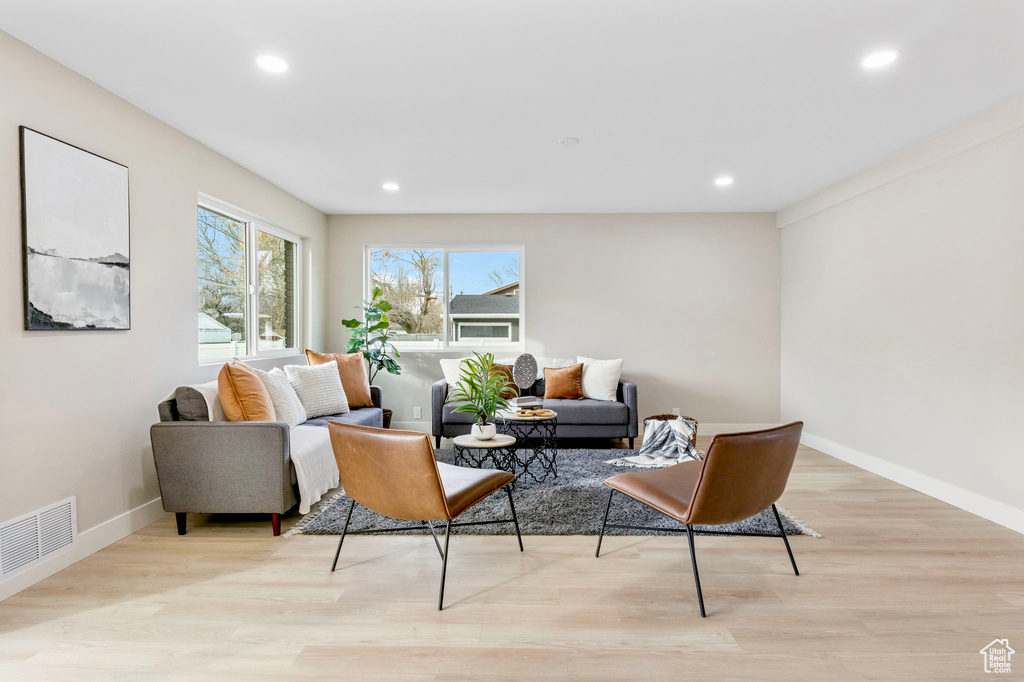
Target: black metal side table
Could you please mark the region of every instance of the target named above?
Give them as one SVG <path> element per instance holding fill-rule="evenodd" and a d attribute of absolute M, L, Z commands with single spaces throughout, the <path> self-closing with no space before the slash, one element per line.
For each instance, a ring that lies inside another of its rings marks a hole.
<path fill-rule="evenodd" d="M 454 465 L 459 466 L 471 466 L 480 469 L 489 463 L 494 468 L 511 472 L 515 474 L 517 459 L 515 451 L 516 439 L 512 436 L 498 433 L 492 439 L 484 440 L 479 440 L 470 435 L 462 435 L 454 438 Z"/>
<path fill-rule="evenodd" d="M 500 416 L 496 421 L 499 431 L 515 438 L 515 457 L 522 470 L 538 483 L 546 480 L 549 475 L 557 479 L 557 413 L 549 417 L 522 417 L 509 412 Z"/>

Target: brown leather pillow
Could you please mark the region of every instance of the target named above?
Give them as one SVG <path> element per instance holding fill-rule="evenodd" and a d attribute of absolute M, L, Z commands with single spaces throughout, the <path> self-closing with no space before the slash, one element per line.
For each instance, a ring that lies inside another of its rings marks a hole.
<path fill-rule="evenodd" d="M 545 388 L 544 399 L 584 399 L 582 387 L 583 363 L 564 368 L 544 368 Z"/>
<path fill-rule="evenodd" d="M 308 364 L 313 366 L 336 361 L 338 366 L 341 382 L 350 408 L 373 407 L 366 366 L 363 352 L 330 354 L 320 353 L 307 349 L 305 351 Z"/>
<path fill-rule="evenodd" d="M 276 421 L 276 416 L 272 401 L 264 384 L 256 372 L 242 361 L 235 359 L 223 366 L 218 376 L 218 393 L 227 421 Z"/>
<path fill-rule="evenodd" d="M 504 380 L 513 385 L 500 393 L 501 397 L 507 400 L 518 397 L 520 395 L 518 387 L 515 385 L 513 375 L 513 366 L 498 364 L 494 364 L 489 373 L 492 376 L 499 374 L 503 375 Z"/>

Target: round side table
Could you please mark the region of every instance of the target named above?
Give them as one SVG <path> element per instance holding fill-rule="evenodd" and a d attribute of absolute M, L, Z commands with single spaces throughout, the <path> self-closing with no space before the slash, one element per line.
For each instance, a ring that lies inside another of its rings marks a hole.
<path fill-rule="evenodd" d="M 557 413 L 546 417 L 520 416 L 511 411 L 500 415 L 497 422 L 502 433 L 515 437 L 515 459 L 525 472 L 538 483 L 544 481 L 550 475 L 557 479 Z M 535 464 L 541 470 L 536 473 L 530 469 Z"/>
<path fill-rule="evenodd" d="M 489 462 L 494 468 L 509 471 L 515 475 L 515 449 L 516 439 L 510 435 L 496 434 L 492 439 L 484 440 L 477 439 L 470 435 L 461 435 L 454 438 L 454 465 L 459 466 L 471 466 L 477 468 L 481 468 Z"/>

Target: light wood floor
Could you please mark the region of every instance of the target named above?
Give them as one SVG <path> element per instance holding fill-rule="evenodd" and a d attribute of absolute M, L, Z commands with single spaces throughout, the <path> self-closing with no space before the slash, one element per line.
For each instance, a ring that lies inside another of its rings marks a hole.
<path fill-rule="evenodd" d="M 1024 537 L 804 447 L 782 503 L 825 537 L 792 539 L 802 576 L 792 575 L 781 540 L 698 537 L 697 547 L 709 618 L 699 618 L 684 538 L 609 537 L 601 560 L 593 557 L 594 537 L 526 537 L 522 555 L 511 537 L 454 537 L 444 613 L 435 611 L 439 561 L 430 538 L 355 536 L 347 540 L 337 574 L 328 572 L 336 537 L 272 538 L 267 519 L 232 521 L 196 517 L 187 536 L 178 538 L 170 516 L 0 604 L 0 680 L 77 679 L 217 680 L 310 679 L 453 681 L 458 680 L 966 680 L 984 677 L 980 649 L 998 636 L 1024 653 Z M 1024 680 L 1024 656 L 1021 652 L 1010 677 Z"/>

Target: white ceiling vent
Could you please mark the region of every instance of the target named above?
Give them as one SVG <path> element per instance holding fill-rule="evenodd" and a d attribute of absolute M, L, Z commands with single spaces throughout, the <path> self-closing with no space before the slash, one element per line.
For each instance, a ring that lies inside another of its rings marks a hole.
<path fill-rule="evenodd" d="M 77 539 L 77 511 L 76 498 L 72 497 L 15 519 L 0 523 L 0 580 L 6 579 L 39 562 L 55 552 L 73 545 Z"/>

